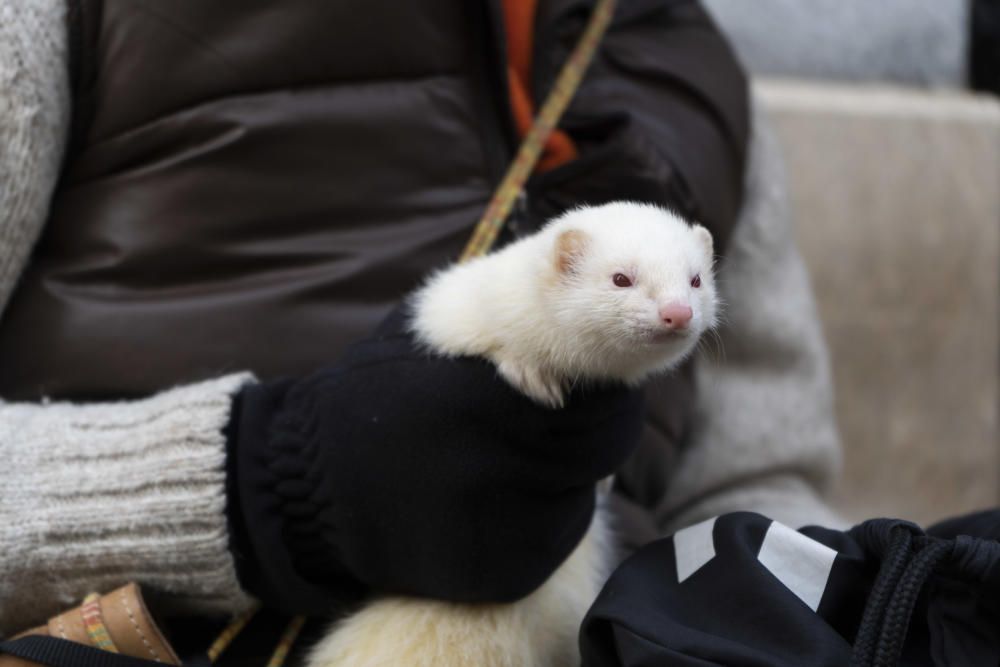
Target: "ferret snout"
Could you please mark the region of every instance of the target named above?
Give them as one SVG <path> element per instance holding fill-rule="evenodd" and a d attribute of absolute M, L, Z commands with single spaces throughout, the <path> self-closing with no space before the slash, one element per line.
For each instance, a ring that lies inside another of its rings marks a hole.
<path fill-rule="evenodd" d="M 687 328 L 692 318 L 693 314 L 692 308 L 688 305 L 677 302 L 672 302 L 661 307 L 659 312 L 661 320 L 668 330 L 683 330 Z"/>

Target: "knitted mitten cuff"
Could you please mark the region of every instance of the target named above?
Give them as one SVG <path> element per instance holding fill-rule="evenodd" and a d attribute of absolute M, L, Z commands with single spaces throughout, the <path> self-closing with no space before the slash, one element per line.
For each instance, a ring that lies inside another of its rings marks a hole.
<path fill-rule="evenodd" d="M 225 506 L 225 435 L 233 395 L 253 378 L 243 373 L 167 391 L 144 400 L 91 404 L 21 404 L 0 402 L 0 460 L 4 463 L 0 500 L 0 634 L 29 626 L 78 601 L 89 591 L 106 592 L 133 579 L 151 590 L 165 591 L 191 611 L 232 611 L 249 602 L 238 585 L 229 544 Z"/>

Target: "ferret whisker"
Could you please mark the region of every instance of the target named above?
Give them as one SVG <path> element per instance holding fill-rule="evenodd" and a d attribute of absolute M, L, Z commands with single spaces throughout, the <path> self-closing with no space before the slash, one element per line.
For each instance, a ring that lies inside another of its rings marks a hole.
<path fill-rule="evenodd" d="M 703 336 L 697 343 L 695 349 L 695 355 L 700 357 L 709 359 L 715 361 L 714 355 L 711 350 L 706 339 Z"/>
<path fill-rule="evenodd" d="M 704 337 L 706 347 L 711 345 L 715 353 L 713 357 L 713 361 L 722 364 L 726 362 L 726 353 L 724 343 L 720 333 L 715 329 L 711 329 L 706 332 L 707 336 Z"/>

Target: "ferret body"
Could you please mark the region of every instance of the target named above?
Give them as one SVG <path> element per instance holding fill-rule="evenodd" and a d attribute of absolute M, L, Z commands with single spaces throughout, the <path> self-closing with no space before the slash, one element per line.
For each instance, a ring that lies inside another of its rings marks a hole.
<path fill-rule="evenodd" d="M 717 311 L 711 234 L 655 206 L 621 202 L 569 211 L 536 232 L 490 255 L 437 272 L 413 297 L 412 329 L 418 341 L 434 353 L 453 356 L 472 355 L 489 358 L 505 380 L 534 400 L 554 408 L 561 406 L 568 387 L 592 379 L 637 384 L 650 375 L 671 369 L 693 350 L 701 333 L 715 325 Z M 577 635 L 581 621 L 608 576 L 612 558 L 606 518 L 598 511 L 586 536 L 567 559 L 537 591 L 515 603 L 470 605 L 400 597 L 383 597 L 336 624 L 311 652 L 310 667 L 412 666 L 417 667 L 569 667 L 579 663 Z"/>

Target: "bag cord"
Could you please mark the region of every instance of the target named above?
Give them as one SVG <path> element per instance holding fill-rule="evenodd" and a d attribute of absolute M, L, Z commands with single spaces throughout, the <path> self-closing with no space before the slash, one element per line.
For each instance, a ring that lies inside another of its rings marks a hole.
<path fill-rule="evenodd" d="M 896 526 L 892 531 L 889 548 L 883 559 L 881 568 L 867 602 L 855 641 L 850 662 L 851 667 L 870 667 L 873 663 L 876 647 L 880 639 L 880 630 L 887 607 L 911 556 L 913 537 L 910 531 L 902 526 Z"/>
<path fill-rule="evenodd" d="M 850 663 L 851 667 L 894 667 L 898 665 L 914 608 L 918 598 L 928 579 L 938 566 L 953 551 L 953 542 L 923 537 L 915 537 L 905 525 L 892 528 L 889 546 L 885 553 L 879 573 L 868 599 L 854 644 Z"/>
<path fill-rule="evenodd" d="M 928 579 L 935 569 L 952 552 L 952 542 L 936 541 L 929 544 L 913 558 L 894 593 L 884 618 L 881 635 L 874 656 L 873 667 L 892 667 L 898 664 L 914 607 L 918 597 Z"/>

